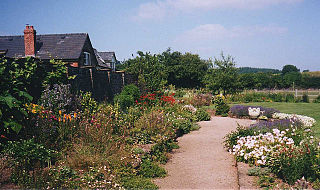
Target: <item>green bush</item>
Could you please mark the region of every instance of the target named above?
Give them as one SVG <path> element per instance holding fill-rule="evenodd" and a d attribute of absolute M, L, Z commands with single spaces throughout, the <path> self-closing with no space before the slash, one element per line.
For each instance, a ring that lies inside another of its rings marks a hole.
<path fill-rule="evenodd" d="M 83 113 L 88 116 L 89 115 L 91 115 L 95 113 L 98 108 L 98 104 L 97 103 L 92 96 L 91 92 L 81 92 L 80 99 L 81 108 Z"/>
<path fill-rule="evenodd" d="M 134 105 L 134 97 L 131 95 L 129 95 L 119 94 L 114 97 L 114 102 L 119 104 L 120 108 L 123 110 L 127 110 L 129 107 Z"/>
<path fill-rule="evenodd" d="M 9 141 L 7 145 L 4 146 L 4 151 L 8 156 L 12 158 L 11 163 L 12 173 L 11 178 L 13 182 L 19 185 L 23 185 L 25 187 L 33 188 L 36 183 L 35 178 L 36 171 L 44 167 L 50 166 L 52 161 L 54 161 L 57 155 L 57 153 L 51 150 L 46 148 L 42 145 L 37 143 L 32 139 L 28 140 L 18 141 L 15 142 Z"/>
<path fill-rule="evenodd" d="M 123 91 L 122 89 L 121 95 L 130 95 L 135 99 L 133 100 L 138 100 L 138 99 L 140 96 L 140 91 L 138 87 L 133 84 L 128 85 L 124 86 Z"/>
<path fill-rule="evenodd" d="M 228 113 L 230 109 L 229 105 L 226 102 L 226 100 L 224 96 L 217 95 L 216 97 L 215 95 L 214 101 L 213 99 L 216 109 L 216 115 L 227 116 L 228 116 Z"/>
<path fill-rule="evenodd" d="M 197 110 L 195 114 L 197 119 L 197 121 L 209 121 L 211 119 L 209 114 L 205 109 L 201 108 L 200 108 L 198 109 Z"/>
<path fill-rule="evenodd" d="M 286 94 L 285 99 L 286 102 L 291 102 L 291 103 L 295 102 L 295 98 L 294 94 Z"/>
<path fill-rule="evenodd" d="M 173 125 L 176 130 L 177 137 L 178 136 L 183 136 L 181 135 L 186 134 L 190 132 L 192 127 L 192 124 L 190 120 L 186 119 L 176 119 L 173 121 Z"/>
<path fill-rule="evenodd" d="M 150 160 L 148 159 L 144 159 L 139 169 L 138 174 L 147 178 L 164 177 L 166 174 L 166 172 L 164 168 L 161 168 L 161 167 Z"/>
<path fill-rule="evenodd" d="M 151 180 L 147 178 L 136 176 L 138 177 L 123 178 L 122 181 L 122 186 L 126 189 L 138 190 L 139 189 L 150 189 L 150 190 L 154 189 L 158 189 L 158 187 L 154 184 L 153 184 Z"/>

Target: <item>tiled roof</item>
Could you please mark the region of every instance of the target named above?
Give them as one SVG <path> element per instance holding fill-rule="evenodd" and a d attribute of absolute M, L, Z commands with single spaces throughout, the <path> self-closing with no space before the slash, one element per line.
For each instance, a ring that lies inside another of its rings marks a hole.
<path fill-rule="evenodd" d="M 100 52 L 99 52 L 95 49 L 94 48 L 94 52 L 99 66 L 106 68 L 111 68 L 109 63 L 106 63 L 102 57 L 101 58 Z"/>
<path fill-rule="evenodd" d="M 70 34 L 56 34 L 36 35 L 36 57 L 39 57 L 41 59 L 49 59 L 53 58 L 58 59 L 78 59 L 81 53 L 83 46 L 88 35 L 87 33 L 74 33 Z M 19 36 L 0 36 L 0 50 L 7 50 L 6 57 L 24 57 L 25 53 L 24 52 L 24 36 L 23 35 Z"/>
<path fill-rule="evenodd" d="M 104 61 L 109 62 L 113 61 L 112 60 L 112 57 L 115 57 L 115 52 L 98 52 L 98 53 Z"/>

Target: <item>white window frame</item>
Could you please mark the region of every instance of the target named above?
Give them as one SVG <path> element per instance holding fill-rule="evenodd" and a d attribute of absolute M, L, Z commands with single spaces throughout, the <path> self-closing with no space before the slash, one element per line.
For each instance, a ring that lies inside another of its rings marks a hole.
<path fill-rule="evenodd" d="M 87 66 L 91 66 L 91 57 L 89 52 L 84 52 L 84 65 Z"/>

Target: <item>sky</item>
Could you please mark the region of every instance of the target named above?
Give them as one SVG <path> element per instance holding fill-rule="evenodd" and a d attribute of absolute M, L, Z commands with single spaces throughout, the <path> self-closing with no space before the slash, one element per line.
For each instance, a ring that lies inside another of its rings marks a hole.
<path fill-rule="evenodd" d="M 39 34 L 74 33 L 88 33 L 93 46 L 100 51 L 115 51 L 118 60 L 122 61 L 136 55 L 137 50 L 152 53 L 161 53 L 170 47 L 174 51 L 197 53 L 203 59 L 209 59 L 220 58 L 221 52 L 234 57 L 238 67 L 252 67 L 282 69 L 283 65 L 290 64 L 295 65 L 301 70 L 307 70 L 316 71 L 320 70 L 320 0 L 44 0 L 0 0 L 0 35 L 23 35 L 23 31 L 26 24 L 33 25 Z"/>

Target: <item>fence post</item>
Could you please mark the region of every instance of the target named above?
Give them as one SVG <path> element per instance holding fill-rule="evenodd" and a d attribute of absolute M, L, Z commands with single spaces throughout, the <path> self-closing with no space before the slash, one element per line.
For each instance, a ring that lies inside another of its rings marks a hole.
<path fill-rule="evenodd" d="M 295 98 L 299 97 L 298 96 L 298 89 L 295 89 Z"/>

